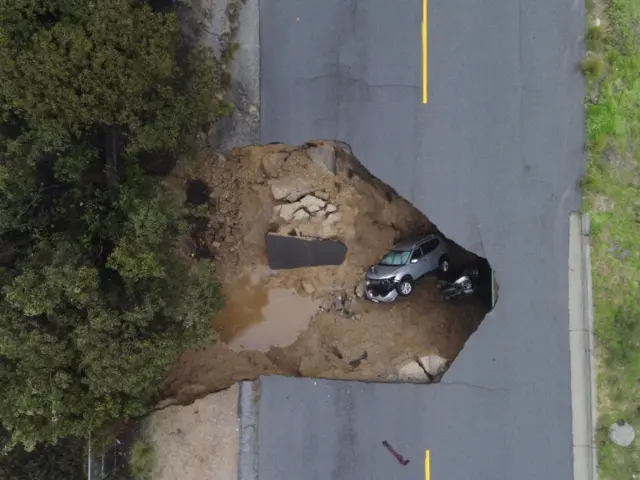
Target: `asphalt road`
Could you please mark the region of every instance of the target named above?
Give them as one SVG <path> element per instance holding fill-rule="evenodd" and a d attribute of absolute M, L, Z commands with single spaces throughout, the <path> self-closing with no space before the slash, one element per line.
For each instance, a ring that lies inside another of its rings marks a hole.
<path fill-rule="evenodd" d="M 486 439 L 506 427 L 507 420 L 503 415 L 506 400 L 503 392 L 463 385 L 427 387 L 416 385 L 391 386 L 387 385 L 277 377 L 262 377 L 260 394 L 260 419 L 258 428 L 259 454 L 259 479 L 360 480 L 425 479 L 425 450 L 429 448 L 431 457 L 430 474 L 433 479 L 461 479 L 514 480 L 506 466 L 511 462 L 505 438 L 498 438 L 499 444 Z M 402 466 L 381 444 L 385 440 L 410 463 Z M 470 408 L 470 398 L 475 406 Z"/>
<path fill-rule="evenodd" d="M 318 386 L 307 380 L 262 379 L 259 427 L 259 480 L 304 479 L 417 478 L 424 449 L 432 449 L 432 479 L 571 479 L 571 409 L 568 322 L 568 214 L 579 208 L 578 180 L 582 172 L 584 139 L 583 84 L 576 67 L 583 55 L 584 5 L 582 1 L 430 0 L 428 8 L 428 104 L 422 105 L 421 2 L 414 0 L 262 0 L 260 11 L 261 89 L 261 140 L 298 144 L 316 137 L 346 141 L 366 167 L 421 209 L 445 234 L 463 246 L 489 258 L 501 287 L 498 305 L 467 344 L 439 386 L 364 385 L 349 383 L 321 383 L 327 397 L 318 394 Z M 379 443 L 385 439 L 413 461 L 405 467 L 392 463 Z"/>

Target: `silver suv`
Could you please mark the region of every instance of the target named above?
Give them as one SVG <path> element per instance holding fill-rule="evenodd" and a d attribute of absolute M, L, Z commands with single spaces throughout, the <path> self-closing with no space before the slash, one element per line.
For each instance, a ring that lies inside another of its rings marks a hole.
<path fill-rule="evenodd" d="M 388 302 L 394 301 L 398 294 L 404 296 L 410 295 L 413 290 L 413 285 L 415 281 L 439 268 L 443 272 L 447 272 L 450 267 L 447 245 L 445 239 L 437 234 L 431 234 L 416 240 L 400 242 L 392 247 L 376 265 L 370 267 L 365 276 L 365 290 L 368 298 L 375 301 Z"/>

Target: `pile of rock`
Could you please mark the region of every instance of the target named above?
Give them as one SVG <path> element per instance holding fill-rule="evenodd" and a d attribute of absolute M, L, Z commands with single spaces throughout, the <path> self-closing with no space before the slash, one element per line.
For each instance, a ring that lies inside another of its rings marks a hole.
<path fill-rule="evenodd" d="M 337 211 L 337 207 L 327 202 L 320 197 L 321 192 L 315 192 L 315 194 L 309 194 L 304 196 L 300 200 L 275 206 L 275 213 L 282 219 L 287 222 L 294 221 L 301 221 L 308 220 L 312 217 L 319 219 L 325 219 L 325 216 L 332 224 L 340 220 L 340 215 Z"/>
<path fill-rule="evenodd" d="M 307 223 L 321 223 L 324 228 L 313 230 L 325 233 L 317 236 L 327 237 L 335 233 L 334 229 L 326 228 L 336 225 L 341 219 L 341 215 L 336 205 L 329 202 L 329 194 L 323 190 L 315 190 L 303 181 L 296 179 L 285 181 L 274 181 L 271 186 L 271 192 L 274 199 L 280 203 L 275 206 L 274 213 L 278 220 L 289 224 L 293 223 L 297 225 Z"/>
<path fill-rule="evenodd" d="M 354 313 L 353 304 L 354 306 L 354 297 L 349 295 L 343 291 L 335 291 L 326 297 L 320 307 L 321 310 L 327 312 L 334 312 L 341 315 L 346 318 L 356 317 L 356 319 L 360 319 L 362 315 Z"/>

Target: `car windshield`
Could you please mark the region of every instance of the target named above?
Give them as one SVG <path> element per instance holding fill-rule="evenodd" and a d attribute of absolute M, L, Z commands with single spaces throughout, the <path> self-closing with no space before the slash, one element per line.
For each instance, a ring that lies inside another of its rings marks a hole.
<path fill-rule="evenodd" d="M 399 266 L 403 265 L 407 263 L 411 255 L 411 251 L 405 251 L 391 250 L 383 257 L 379 264 L 383 266 Z"/>

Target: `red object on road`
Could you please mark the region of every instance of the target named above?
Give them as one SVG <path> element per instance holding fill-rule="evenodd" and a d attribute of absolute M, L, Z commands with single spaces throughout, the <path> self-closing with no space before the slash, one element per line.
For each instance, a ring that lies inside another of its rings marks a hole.
<path fill-rule="evenodd" d="M 409 460 L 405 458 L 401 455 L 394 449 L 390 445 L 385 439 L 382 443 L 385 448 L 392 454 L 401 465 L 406 466 L 409 462 Z"/>

